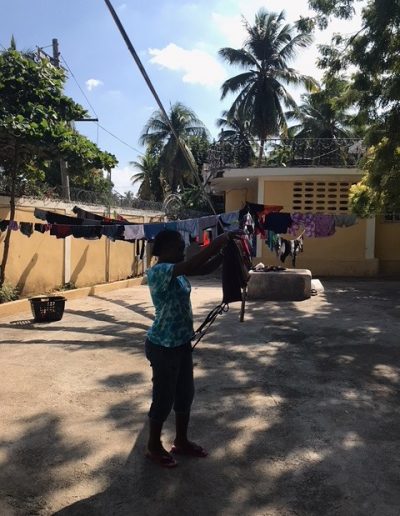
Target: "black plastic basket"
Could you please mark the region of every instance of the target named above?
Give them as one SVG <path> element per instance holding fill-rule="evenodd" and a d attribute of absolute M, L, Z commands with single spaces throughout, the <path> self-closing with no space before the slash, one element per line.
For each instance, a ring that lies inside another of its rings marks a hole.
<path fill-rule="evenodd" d="M 65 305 L 65 297 L 61 296 L 50 296 L 46 297 L 38 297 L 30 298 L 32 312 L 35 322 L 47 322 L 58 321 L 62 319 L 64 311 Z"/>

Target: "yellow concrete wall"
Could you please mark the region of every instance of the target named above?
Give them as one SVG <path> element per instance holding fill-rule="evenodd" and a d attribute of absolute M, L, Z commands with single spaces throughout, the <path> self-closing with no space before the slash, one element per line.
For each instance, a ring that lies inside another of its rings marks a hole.
<path fill-rule="evenodd" d="M 310 269 L 314 275 L 339 276 L 358 276 L 373 275 L 378 272 L 378 261 L 374 259 L 366 260 L 365 256 L 366 238 L 366 220 L 358 220 L 357 224 L 348 228 L 338 228 L 333 236 L 324 238 L 304 238 L 304 252 L 299 255 L 296 262 L 296 268 Z M 292 203 L 293 181 L 265 181 L 264 186 L 264 204 L 283 205 L 283 211 L 292 212 Z M 267 264 L 280 264 L 276 255 L 269 250 L 267 246 L 263 244 L 262 249 L 262 261 Z M 285 260 L 284 266 L 292 267 L 290 257 Z M 294 238 L 290 235 L 285 235 L 289 238 Z"/>
<path fill-rule="evenodd" d="M 88 240 L 81 238 L 71 238 L 71 283 L 78 287 L 82 287 L 107 281 L 106 270 L 106 251 L 107 241 L 104 237 L 99 240 Z"/>
<path fill-rule="evenodd" d="M 52 288 L 60 287 L 63 283 L 64 269 L 64 243 L 62 239 L 57 239 L 48 233 L 42 234 L 35 232 L 29 238 L 18 231 L 12 231 L 11 236 L 6 276 L 6 281 L 23 292 L 45 292 Z M 16 211 L 16 221 L 39 222 L 33 215 L 33 209 L 20 207 Z M 0 219 L 9 219 L 9 208 L 2 207 L 0 211 Z M 4 242 L 6 231 L 0 234 L 0 256 L 3 257 Z"/>
<path fill-rule="evenodd" d="M 136 246 L 131 243 L 123 242 L 112 242 L 103 237 L 99 240 L 88 240 L 69 237 L 65 239 L 58 239 L 48 233 L 42 234 L 35 231 L 29 239 L 19 231 L 14 231 L 12 235 L 8 261 L 6 271 L 6 282 L 18 288 L 23 295 L 29 295 L 47 293 L 61 287 L 65 281 L 65 255 L 67 265 L 70 269 L 70 282 L 79 288 L 109 281 L 115 281 L 142 274 L 144 270 L 144 263 L 136 259 Z M 17 207 L 15 220 L 35 223 L 42 222 L 34 217 L 34 205 L 28 203 Z M 127 215 L 122 211 L 118 212 L 131 222 L 143 223 L 151 221 L 156 222 L 163 220 L 160 216 L 134 215 Z M 0 203 L 0 220 L 9 218 L 8 198 L 1 198 Z M 36 203 L 37 208 L 74 216 L 70 210 L 46 206 Z M 5 232 L 0 234 L 0 258 L 3 254 Z"/>
<path fill-rule="evenodd" d="M 380 262 L 380 273 L 389 275 L 396 274 L 396 275 L 400 274 L 400 222 L 385 222 L 383 216 L 378 216 L 376 224 L 376 244 L 375 253 Z"/>
<path fill-rule="evenodd" d="M 244 189 L 233 189 L 226 192 L 225 197 L 225 211 L 228 212 L 234 211 L 240 209 L 244 206 L 246 202 L 250 202 L 257 203 L 257 188 L 246 188 Z"/>
<path fill-rule="evenodd" d="M 132 276 L 136 276 L 138 273 L 138 262 L 136 259 L 136 243 L 120 242 L 109 242 L 110 252 L 110 274 L 109 281 L 115 281 Z"/>

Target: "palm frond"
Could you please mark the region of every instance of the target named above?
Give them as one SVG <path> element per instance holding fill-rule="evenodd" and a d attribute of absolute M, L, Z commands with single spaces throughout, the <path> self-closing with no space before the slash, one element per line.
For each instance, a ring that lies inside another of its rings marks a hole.
<path fill-rule="evenodd" d="M 248 84 L 251 80 L 255 78 L 256 76 L 255 72 L 251 71 L 250 72 L 246 72 L 230 78 L 225 81 L 221 87 L 221 100 L 225 98 L 228 93 L 234 93 Z"/>
<path fill-rule="evenodd" d="M 257 60 L 248 52 L 244 49 L 235 49 L 228 47 L 226 47 L 219 50 L 218 54 L 227 62 L 232 65 L 239 66 L 244 68 L 255 67 L 259 67 Z"/>

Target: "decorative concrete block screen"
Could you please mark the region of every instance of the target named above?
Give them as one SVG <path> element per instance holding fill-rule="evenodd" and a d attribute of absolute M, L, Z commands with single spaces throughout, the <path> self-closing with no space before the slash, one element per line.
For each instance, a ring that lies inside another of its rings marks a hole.
<path fill-rule="evenodd" d="M 348 199 L 349 189 L 353 183 L 347 182 L 294 182 L 293 186 L 292 205 L 293 211 L 300 212 L 342 213 L 348 213 Z"/>

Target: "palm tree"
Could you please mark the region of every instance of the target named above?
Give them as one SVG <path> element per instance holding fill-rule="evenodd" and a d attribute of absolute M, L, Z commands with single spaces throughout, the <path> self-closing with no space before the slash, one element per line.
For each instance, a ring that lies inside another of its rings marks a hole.
<path fill-rule="evenodd" d="M 219 52 L 220 56 L 230 64 L 241 67 L 247 71 L 228 79 L 222 85 L 222 100 L 229 93 L 239 93 L 228 112 L 230 116 L 249 120 L 251 133 L 260 140 L 258 164 L 261 164 L 266 137 L 286 133 L 287 125 L 283 107 L 294 109 L 297 105 L 286 89 L 284 85 L 304 85 L 310 92 L 318 85 L 313 78 L 299 73 L 288 64 L 295 56 L 298 49 L 308 47 L 313 40 L 310 35 L 295 31 L 295 27 L 284 23 L 285 18 L 284 13 L 270 13 L 263 9 L 256 14 L 255 23 L 252 27 L 246 22 L 248 37 L 242 49 L 222 48 Z"/>
<path fill-rule="evenodd" d="M 146 124 L 142 132 L 140 139 L 140 143 L 152 146 L 155 145 L 161 149 L 160 156 L 160 164 L 162 172 L 173 193 L 182 188 L 191 181 L 190 172 L 190 168 L 184 155 L 165 117 L 161 111 L 157 110 L 152 115 Z M 203 123 L 199 120 L 194 112 L 180 102 L 177 102 L 170 107 L 169 118 L 176 134 L 196 166 L 195 161 L 189 148 L 188 143 L 192 137 L 208 138 L 208 132 Z"/>
<path fill-rule="evenodd" d="M 163 194 L 161 184 L 160 169 L 159 158 L 155 153 L 148 149 L 144 155 L 139 157 L 139 160 L 129 163 L 140 171 L 131 177 L 132 184 L 141 183 L 138 192 L 138 196 L 140 199 L 147 200 L 161 201 L 163 198 Z"/>
<path fill-rule="evenodd" d="M 250 124 L 248 120 L 239 118 L 238 116 L 233 116 L 227 111 L 223 111 L 221 118 L 217 119 L 216 124 L 221 130 L 218 137 L 218 142 L 227 143 L 232 146 L 232 153 L 239 166 L 242 167 L 248 166 L 254 157 L 253 143 L 253 139 L 250 133 Z"/>
<path fill-rule="evenodd" d="M 297 138 L 327 138 L 331 139 L 342 138 L 347 138 L 353 136 L 352 126 L 354 117 L 349 115 L 346 108 L 342 101 L 347 85 L 346 81 L 340 79 L 336 79 L 324 84 L 324 88 L 317 92 L 309 94 L 302 95 L 302 104 L 295 110 L 286 113 L 287 119 L 295 119 L 297 123 L 289 128 L 289 136 Z"/>

